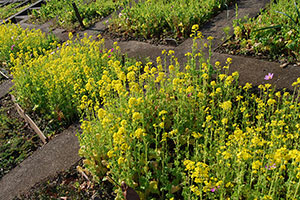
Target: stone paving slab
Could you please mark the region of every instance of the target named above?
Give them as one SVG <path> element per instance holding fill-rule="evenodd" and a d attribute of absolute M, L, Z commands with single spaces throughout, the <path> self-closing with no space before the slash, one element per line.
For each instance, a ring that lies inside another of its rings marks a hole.
<path fill-rule="evenodd" d="M 11 89 L 13 85 L 12 81 L 11 80 L 7 80 L 1 84 L 0 87 L 0 98 L 4 97 L 7 93 L 8 94 Z"/>

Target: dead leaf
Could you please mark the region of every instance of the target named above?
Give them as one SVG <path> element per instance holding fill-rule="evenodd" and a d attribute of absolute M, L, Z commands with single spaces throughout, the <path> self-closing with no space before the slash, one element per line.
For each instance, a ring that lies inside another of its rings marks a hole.
<path fill-rule="evenodd" d="M 285 63 L 279 66 L 282 68 L 284 68 L 288 66 L 289 64 L 290 63 Z"/>
<path fill-rule="evenodd" d="M 127 185 L 124 181 L 121 184 L 121 188 L 123 192 L 123 194 L 125 198 L 125 200 L 140 200 L 139 196 L 135 190 Z"/>
<path fill-rule="evenodd" d="M 172 194 L 175 193 L 181 189 L 182 188 L 178 185 L 176 186 L 172 185 L 171 192 Z"/>
<path fill-rule="evenodd" d="M 84 184 L 83 182 L 80 186 L 81 191 L 82 190 L 86 188 L 87 184 L 85 181 Z"/>

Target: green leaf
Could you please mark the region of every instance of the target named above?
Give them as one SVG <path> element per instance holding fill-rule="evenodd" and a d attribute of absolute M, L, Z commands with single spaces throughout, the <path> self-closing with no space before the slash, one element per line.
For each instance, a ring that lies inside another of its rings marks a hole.
<path fill-rule="evenodd" d="M 283 12 L 278 11 L 274 11 L 276 12 L 284 15 L 288 17 L 297 25 L 298 25 L 296 21 L 289 15 Z"/>
<path fill-rule="evenodd" d="M 299 10 L 297 6 L 296 1 L 294 1 L 294 3 L 298 16 L 298 21 L 300 19 L 300 15 Z"/>
<path fill-rule="evenodd" d="M 281 25 L 277 25 L 273 26 L 270 26 L 257 29 L 253 30 L 253 32 L 255 32 L 268 29 L 272 29 L 275 28 L 273 29 L 277 28 L 281 28 L 283 26 Z"/>

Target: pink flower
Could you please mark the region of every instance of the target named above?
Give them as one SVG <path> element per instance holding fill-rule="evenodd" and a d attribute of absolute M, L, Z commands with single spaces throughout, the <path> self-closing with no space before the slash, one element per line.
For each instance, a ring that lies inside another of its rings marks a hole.
<path fill-rule="evenodd" d="M 218 187 L 214 187 L 209 191 L 213 192 L 217 191 L 218 188 L 220 188 L 220 186 L 216 186 Z"/>
<path fill-rule="evenodd" d="M 192 93 L 190 93 L 186 96 L 188 97 L 191 97 Z"/>
<path fill-rule="evenodd" d="M 15 46 L 14 43 L 11 47 L 11 50 L 12 52 Z"/>
<path fill-rule="evenodd" d="M 273 163 L 271 166 L 271 163 L 265 166 L 265 168 L 269 170 L 275 169 L 276 167 L 276 163 Z"/>
<path fill-rule="evenodd" d="M 272 79 L 274 74 L 272 73 L 268 73 L 265 77 L 264 79 L 267 80 L 271 80 Z"/>
<path fill-rule="evenodd" d="M 114 50 L 114 48 L 110 49 L 110 52 L 113 52 Z"/>
<path fill-rule="evenodd" d="M 110 56 L 112 55 L 108 55 L 108 58 L 112 57 Z"/>

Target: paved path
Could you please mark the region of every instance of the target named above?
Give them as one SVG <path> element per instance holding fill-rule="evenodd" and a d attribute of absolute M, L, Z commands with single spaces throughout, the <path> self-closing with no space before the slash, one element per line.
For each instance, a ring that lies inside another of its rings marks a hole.
<path fill-rule="evenodd" d="M 46 179 L 47 177 L 56 175 L 57 173 L 68 169 L 80 159 L 78 155 L 79 146 L 78 139 L 75 135 L 79 130 L 79 125 L 73 125 L 61 133 L 56 137 L 50 140 L 50 142 L 43 146 L 32 154 L 30 157 L 25 160 L 18 166 L 12 170 L 0 180 L 0 200 L 8 200 L 12 199 L 16 196 L 28 190 L 32 187 L 37 183 Z"/>
<path fill-rule="evenodd" d="M 9 94 L 9 90 L 10 92 L 12 85 L 13 87 L 13 82 L 12 84 L 11 80 L 7 80 L 1 84 L 0 87 L 0 98 L 4 97 L 8 92 Z"/>
<path fill-rule="evenodd" d="M 79 125 L 73 125 L 52 139 L 46 144 L 33 153 L 30 157 L 23 161 L 20 165 L 16 167 L 3 177 L 0 181 L 0 200 L 9 200 L 28 190 L 32 187 L 37 183 L 46 179 L 47 177 L 56 175 L 57 173 L 68 169 L 78 161 L 81 159 L 78 154 L 79 146 L 78 139 L 76 133 L 80 131 Z M 11 80 L 7 80 L 0 85 L 0 98 L 4 97 L 5 95 L 9 93 L 13 84 Z"/>

